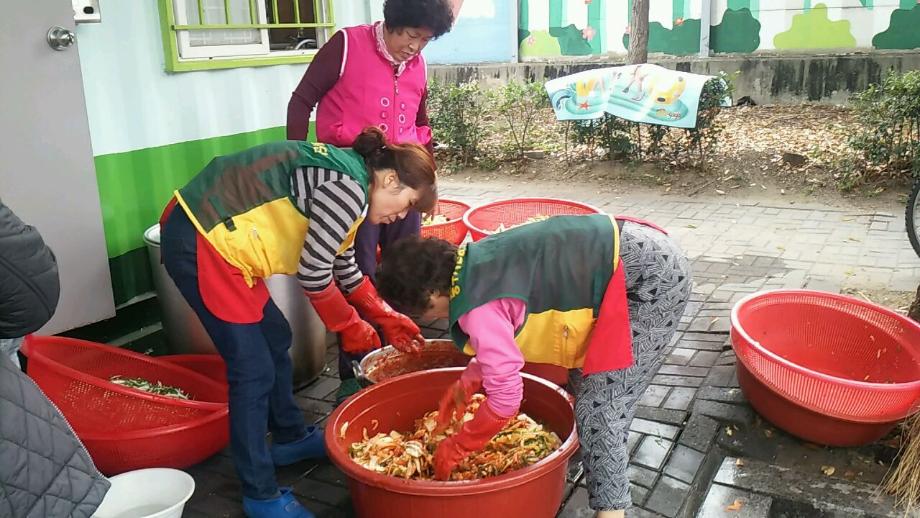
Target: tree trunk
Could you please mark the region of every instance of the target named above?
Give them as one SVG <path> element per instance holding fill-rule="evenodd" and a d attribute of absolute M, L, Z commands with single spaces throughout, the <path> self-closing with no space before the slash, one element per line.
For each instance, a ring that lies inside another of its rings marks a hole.
<path fill-rule="evenodd" d="M 629 29 L 629 38 L 628 61 L 631 64 L 641 64 L 647 62 L 648 52 L 649 20 L 649 0 L 633 0 L 632 13 Z"/>
<path fill-rule="evenodd" d="M 920 323 L 920 286 L 918 286 L 918 290 L 915 299 L 911 305 L 908 311 L 908 316 L 914 320 Z"/>

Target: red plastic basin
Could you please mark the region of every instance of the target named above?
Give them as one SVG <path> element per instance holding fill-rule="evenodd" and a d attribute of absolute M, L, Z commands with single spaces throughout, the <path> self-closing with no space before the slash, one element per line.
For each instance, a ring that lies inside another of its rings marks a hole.
<path fill-rule="evenodd" d="M 445 216 L 448 220 L 447 222 L 428 225 L 422 225 L 420 235 L 423 237 L 432 237 L 442 239 L 457 245 L 461 244 L 467 234 L 468 230 L 463 220 L 463 216 L 471 207 L 463 202 L 441 198 L 432 214 Z"/>
<path fill-rule="evenodd" d="M 98 469 L 108 476 L 136 469 L 155 467 L 185 468 L 204 460 L 224 448 L 229 441 L 228 394 L 226 382 L 221 383 L 180 365 L 113 346 L 63 337 L 29 336 L 24 345 L 24 352 L 29 359 L 28 374 L 62 413 L 86 447 Z M 120 386 L 107 380 L 113 375 L 140 377 L 178 387 L 194 396 L 197 400 L 187 401 L 150 394 Z"/>
<path fill-rule="evenodd" d="M 563 497 L 568 459 L 579 449 L 571 396 L 558 387 L 530 375 L 524 375 L 524 398 L 521 410 L 556 432 L 563 441 L 561 448 L 533 466 L 497 477 L 475 481 L 453 482 L 404 480 L 375 473 L 354 463 L 347 454 L 348 445 L 361 439 L 365 428 L 371 433 L 373 419 L 378 421 L 376 431 L 411 430 L 416 419 L 436 408 L 440 397 L 450 384 L 458 378 L 462 368 L 423 371 L 393 378 L 361 391 L 338 407 L 329 418 L 325 431 L 325 440 L 330 459 L 346 474 L 354 507 L 359 517 L 390 518 L 467 518 L 473 516 L 500 516 L 504 518 L 550 518 L 555 517 Z M 343 438 L 341 432 L 344 423 L 348 424 Z"/>
<path fill-rule="evenodd" d="M 813 442 L 831 445 L 865 444 L 882 436 L 899 420 L 915 412 L 920 404 L 920 324 L 880 306 L 847 296 L 808 290 L 777 290 L 752 294 L 738 302 L 732 310 L 732 344 L 739 361 L 738 375 L 742 389 L 756 410 L 778 427 Z"/>
<path fill-rule="evenodd" d="M 537 216 L 578 215 L 585 215 L 602 213 L 599 209 L 583 203 L 568 200 L 551 198 L 518 198 L 497 201 L 471 209 L 463 216 L 463 220 L 470 232 L 473 240 L 476 241 L 494 233 L 502 224 L 507 228 L 527 222 L 531 218 Z"/>

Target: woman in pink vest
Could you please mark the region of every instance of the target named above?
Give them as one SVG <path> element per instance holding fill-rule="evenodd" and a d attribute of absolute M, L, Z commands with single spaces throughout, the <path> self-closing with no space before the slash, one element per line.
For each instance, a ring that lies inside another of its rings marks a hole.
<path fill-rule="evenodd" d="M 378 126 L 392 143 L 420 143 L 432 151 L 432 134 L 426 111 L 427 80 L 426 63 L 420 52 L 429 41 L 449 31 L 461 2 L 457 0 L 386 0 L 383 7 L 384 19 L 373 24 L 345 28 L 334 35 L 317 53 L 289 102 L 287 120 L 287 139 L 304 141 L 308 136 L 310 115 L 318 102 L 315 140 L 337 146 L 348 147 L 365 126 Z M 399 238 L 420 233 L 421 219 L 418 212 L 412 210 L 404 219 L 388 224 L 363 223 L 356 236 L 355 253 L 358 266 L 364 274 L 373 280 L 376 269 L 376 254 L 378 245 L 383 249 Z M 337 396 L 339 402 L 359 389 L 350 366 L 352 360 L 361 358 L 345 352 L 339 347 L 339 373 L 342 380 Z"/>

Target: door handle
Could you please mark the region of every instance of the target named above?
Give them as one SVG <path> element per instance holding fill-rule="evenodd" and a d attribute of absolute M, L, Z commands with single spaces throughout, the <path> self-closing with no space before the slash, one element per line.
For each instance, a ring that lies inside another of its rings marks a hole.
<path fill-rule="evenodd" d="M 49 46 L 55 50 L 60 51 L 64 50 L 72 46 L 76 41 L 76 36 L 72 31 L 60 26 L 54 26 L 49 29 L 46 38 Z"/>

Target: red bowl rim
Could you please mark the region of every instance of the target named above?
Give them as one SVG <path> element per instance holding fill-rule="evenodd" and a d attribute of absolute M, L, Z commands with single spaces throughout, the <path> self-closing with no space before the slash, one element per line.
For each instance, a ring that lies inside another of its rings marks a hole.
<path fill-rule="evenodd" d="M 185 422 L 151 428 L 127 431 L 103 432 L 76 432 L 78 437 L 84 441 L 116 441 L 142 439 L 154 438 L 173 433 L 186 431 L 206 425 L 218 420 L 227 418 L 229 413 L 229 407 L 225 406 L 225 408 L 197 417 Z"/>
<path fill-rule="evenodd" d="M 23 353 L 30 361 L 50 367 L 56 374 L 66 376 L 74 380 L 86 383 L 102 389 L 164 405 L 210 411 L 218 411 L 226 407 L 229 403 L 189 400 L 185 400 L 152 394 L 128 388 L 82 372 L 49 358 L 45 355 L 31 347 L 33 341 L 47 338 L 97 349 L 105 348 L 106 352 L 140 360 L 163 366 L 167 369 L 179 369 L 191 374 L 210 384 L 223 391 L 219 383 L 192 370 L 171 362 L 161 362 L 151 357 L 117 347 L 100 344 L 89 341 L 65 337 L 56 337 L 28 335 L 25 340 L 23 346 Z"/>
<path fill-rule="evenodd" d="M 846 301 L 891 316 L 920 333 L 920 323 L 915 322 L 885 307 L 849 296 L 816 290 L 803 290 L 776 289 L 759 291 L 744 297 L 735 304 L 731 312 L 731 322 L 732 330 L 740 335 L 754 350 L 773 361 L 799 373 L 817 378 L 823 381 L 860 389 L 887 390 L 895 388 L 899 390 L 920 388 L 920 379 L 911 382 L 901 383 L 877 383 L 865 381 L 852 380 L 826 374 L 809 369 L 785 359 L 761 345 L 759 341 L 753 339 L 742 326 L 739 320 L 739 311 L 747 304 L 754 300 L 780 294 L 815 296 Z M 745 364 L 749 371 L 760 379 L 760 375 L 756 370 Z M 743 361 L 744 355 L 737 355 L 739 360 Z"/>
<path fill-rule="evenodd" d="M 356 463 L 340 448 L 327 446 L 327 453 L 331 461 L 351 479 L 357 482 L 396 493 L 426 496 L 459 496 L 491 492 L 521 485 L 535 480 L 560 467 L 565 467 L 564 463 L 579 447 L 577 425 L 574 425 L 571 432 L 558 449 L 545 458 L 533 465 L 495 477 L 470 481 L 431 481 L 405 480 L 367 470 Z M 384 388 L 391 384 L 413 377 L 429 376 L 433 373 L 454 372 L 459 376 L 464 367 L 425 370 L 398 376 L 370 386 L 337 407 L 326 421 L 327 425 L 324 432 L 327 445 L 336 441 L 338 435 L 336 423 L 341 413 L 361 399 L 361 394 Z M 570 405 L 574 405 L 574 398 L 565 390 L 550 382 L 525 373 L 520 373 L 523 378 L 549 388 L 565 398 Z M 572 407 L 573 423 L 575 418 Z"/>
<path fill-rule="evenodd" d="M 603 215 L 603 211 L 596 207 L 586 203 L 577 201 L 560 198 L 546 197 L 527 197 L 525 198 L 516 198 L 502 199 L 472 208 L 466 211 L 462 219 L 467 228 L 473 231 L 486 235 L 492 235 L 495 231 L 482 229 L 470 222 L 470 217 L 480 210 L 497 206 L 525 202 L 557 202 L 565 205 L 576 206 L 587 209 Z"/>

